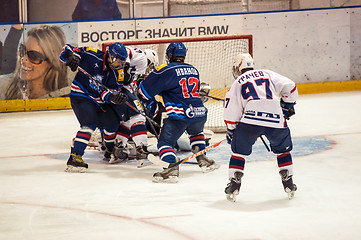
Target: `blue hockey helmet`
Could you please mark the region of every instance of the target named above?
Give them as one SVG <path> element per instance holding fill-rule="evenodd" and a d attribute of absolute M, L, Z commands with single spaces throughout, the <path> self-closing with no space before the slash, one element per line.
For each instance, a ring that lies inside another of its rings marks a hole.
<path fill-rule="evenodd" d="M 166 56 L 169 61 L 172 59 L 170 58 L 179 57 L 185 57 L 186 55 L 187 50 L 185 46 L 182 42 L 173 42 L 171 43 L 170 43 L 166 50 Z"/>
<path fill-rule="evenodd" d="M 127 51 L 125 47 L 122 43 L 116 42 L 118 43 L 111 44 L 108 48 L 108 50 L 109 54 L 123 61 L 125 61 L 128 56 L 128 55 Z"/>
<path fill-rule="evenodd" d="M 124 66 L 126 58 L 127 60 L 128 54 L 128 53 L 126 49 L 122 43 L 117 43 L 119 42 L 112 44 L 108 47 L 108 49 L 109 65 L 111 69 L 116 70 L 122 69 Z"/>

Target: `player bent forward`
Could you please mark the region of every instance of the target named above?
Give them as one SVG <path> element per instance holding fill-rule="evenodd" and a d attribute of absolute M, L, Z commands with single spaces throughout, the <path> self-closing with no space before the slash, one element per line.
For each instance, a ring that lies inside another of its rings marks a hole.
<path fill-rule="evenodd" d="M 245 157 L 251 154 L 253 146 L 258 137 L 266 136 L 270 143 L 271 149 L 273 153 L 277 154 L 277 160 L 284 189 L 291 200 L 297 188 L 292 179 L 293 173 L 293 166 L 291 154 L 292 146 L 290 131 L 287 125 L 286 119 L 295 114 L 294 109 L 295 102 L 298 97 L 298 92 L 295 83 L 288 78 L 269 70 L 254 70 L 254 64 L 253 59 L 250 54 L 239 54 L 234 62 L 233 73 L 236 79 L 225 97 L 224 114 L 224 120 L 227 126 L 227 139 L 231 146 L 232 153 L 229 164 L 229 176 L 230 182 L 225 189 L 225 192 L 228 200 L 235 201 L 241 186 L 241 179 L 244 173 Z M 281 104 L 280 102 L 279 95 L 281 95 Z"/>
<path fill-rule="evenodd" d="M 170 163 L 176 162 L 176 156 L 174 148 L 179 137 L 186 131 L 189 135 L 192 152 L 197 152 L 204 149 L 206 145 L 203 131 L 205 123 L 207 119 L 207 109 L 205 108 L 199 95 L 199 74 L 197 69 L 193 66 L 184 62 L 186 54 L 186 49 L 183 43 L 172 42 L 166 50 L 166 55 L 170 64 L 162 65 L 148 75 L 139 85 L 139 94 L 146 104 L 154 100 L 154 96 L 158 95 L 162 96 L 168 117 L 161 130 L 157 146 L 160 158 L 164 161 Z M 179 174 L 179 166 L 164 169 L 162 172 L 158 172 L 153 175 L 153 182 L 177 182 Z M 204 172 L 211 171 L 219 167 L 213 160 L 209 160 L 204 154 L 197 157 L 198 164 Z"/>
<path fill-rule="evenodd" d="M 121 87 L 118 83 L 119 70 L 123 68 L 126 57 L 126 51 L 124 46 L 120 43 L 116 43 L 111 45 L 107 51 L 103 52 L 99 50 L 85 47 L 77 48 L 68 44 L 64 46 L 60 56 L 60 60 L 70 67 L 72 71 L 77 71 L 79 66 L 91 76 L 96 76 L 97 81 L 91 78 L 81 71 L 78 71 L 72 83 L 70 98 L 72 108 L 81 127 L 77 132 L 75 137 L 69 158 L 67 162 L 66 172 L 85 172 L 88 168 L 88 164 L 84 162 L 82 157 L 93 133 L 100 123 L 102 123 L 106 140 L 105 146 L 110 151 L 114 150 L 115 138 L 115 134 L 118 127 L 118 120 L 116 114 L 112 109 L 109 104 L 114 104 L 121 105 L 126 99 L 126 95 L 121 92 Z M 113 159 L 115 154 L 112 154 Z"/>

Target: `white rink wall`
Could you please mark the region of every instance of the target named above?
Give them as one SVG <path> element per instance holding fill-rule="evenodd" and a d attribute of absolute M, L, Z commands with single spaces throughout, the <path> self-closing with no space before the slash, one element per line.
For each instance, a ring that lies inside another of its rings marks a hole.
<path fill-rule="evenodd" d="M 129 20 L 117 22 L 79 23 L 78 30 L 79 45 L 91 45 L 99 48 L 99 40 L 118 40 L 113 38 L 120 37 L 125 39 L 168 37 L 189 37 L 210 34 L 253 34 L 253 52 L 257 68 L 267 68 L 288 76 L 297 83 L 342 81 L 347 80 L 361 80 L 361 7 L 359 8 L 349 8 L 317 10 L 243 14 L 173 18 Z M 214 53 L 219 55 L 219 61 L 222 61 L 223 52 Z M 218 63 L 213 63 L 216 68 Z"/>

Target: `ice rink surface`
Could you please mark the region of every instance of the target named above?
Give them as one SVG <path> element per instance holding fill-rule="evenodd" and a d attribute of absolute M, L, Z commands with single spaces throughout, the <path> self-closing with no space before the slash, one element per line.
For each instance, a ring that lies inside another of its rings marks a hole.
<path fill-rule="evenodd" d="M 294 199 L 289 200 L 283 190 L 275 157 L 266 151 L 262 143 L 258 143 L 246 164 L 241 191 L 235 204 L 226 200 L 224 190 L 228 180 L 229 145 L 225 144 L 209 152 L 209 156 L 221 164 L 221 168 L 211 173 L 202 173 L 197 165 L 181 164 L 179 182 L 175 184 L 156 184 L 151 181 L 153 173 L 162 169 L 153 165 L 138 169 L 133 163 L 109 165 L 101 160 L 101 153 L 89 150 L 84 158 L 89 164 L 89 171 L 83 174 L 63 172 L 70 149 L 70 143 L 79 127 L 72 110 L 14 113 L 0 113 L 0 240 L 7 240 L 61 240 L 65 239 L 108 240 L 118 239 L 137 240 L 189 239 L 206 240 L 281 240 L 286 239 L 299 240 L 360 240 L 361 209 L 361 91 L 356 92 L 301 95 L 296 106 L 296 113 L 289 122 L 294 142 L 294 182 L 299 186 Z M 222 139 L 225 135 L 219 134 L 212 139 L 212 144 Z"/>

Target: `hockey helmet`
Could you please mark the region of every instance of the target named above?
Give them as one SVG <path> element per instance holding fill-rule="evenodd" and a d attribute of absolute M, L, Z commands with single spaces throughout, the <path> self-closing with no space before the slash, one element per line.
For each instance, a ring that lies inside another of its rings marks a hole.
<path fill-rule="evenodd" d="M 126 58 L 127 60 L 128 54 L 128 53 L 126 49 L 122 43 L 114 43 L 109 46 L 107 52 L 108 50 L 109 65 L 111 69 L 116 70 L 122 69 L 124 66 Z"/>
<path fill-rule="evenodd" d="M 144 51 L 147 57 L 147 61 L 148 61 L 147 65 L 146 74 L 150 73 L 153 70 L 157 67 L 158 67 L 159 62 L 158 61 L 158 56 L 156 52 L 154 50 L 150 49 L 145 49 Z"/>
<path fill-rule="evenodd" d="M 187 50 L 185 46 L 182 42 L 173 42 L 171 43 L 170 43 L 166 50 L 166 56 L 169 62 L 172 58 L 177 57 L 183 57 L 185 58 Z"/>
<path fill-rule="evenodd" d="M 253 69 L 254 67 L 254 61 L 252 57 L 249 53 L 246 53 L 244 54 L 241 53 L 237 55 L 234 62 L 232 70 L 232 73 L 235 79 L 240 75 L 241 75 L 243 69 Z"/>

